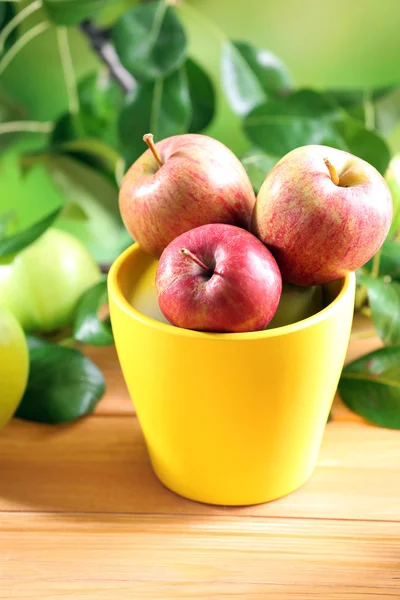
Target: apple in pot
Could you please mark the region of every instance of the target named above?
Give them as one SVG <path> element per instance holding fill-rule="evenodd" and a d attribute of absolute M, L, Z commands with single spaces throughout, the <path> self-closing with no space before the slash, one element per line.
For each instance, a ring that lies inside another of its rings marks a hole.
<path fill-rule="evenodd" d="M 275 260 L 267 248 L 251 233 L 235 226 L 224 224 L 208 224 L 193 229 L 175 238 L 164 251 L 159 262 L 156 275 L 156 287 L 160 309 L 168 320 L 174 325 L 194 330 L 220 332 L 246 332 L 264 329 L 274 316 L 280 299 L 282 284 L 280 272 Z"/>
<path fill-rule="evenodd" d="M 285 282 L 282 286 L 282 292 L 278 308 L 272 320 L 268 325 L 268 329 L 280 327 L 295 323 L 305 319 L 321 311 L 324 307 L 324 298 L 322 286 L 296 286 Z"/>
<path fill-rule="evenodd" d="M 249 229 L 255 198 L 251 183 L 241 163 L 229 149 L 217 140 L 201 134 L 188 134 L 173 136 L 154 144 L 152 135 L 148 134 L 143 137 L 149 148 L 128 170 L 122 182 L 119 197 L 120 210 L 125 226 L 144 251 L 159 257 L 166 246 L 175 238 L 184 232 L 201 225 L 211 223 L 226 223 Z"/>
<path fill-rule="evenodd" d="M 312 145 L 298 148 L 285 155 L 270 172 L 259 191 L 252 219 L 252 230 L 270 249 L 276 259 L 281 271 L 283 281 L 303 286 L 321 284 L 340 278 L 348 271 L 355 271 L 368 261 L 380 248 L 389 230 L 392 217 L 392 201 L 389 189 L 384 179 L 375 168 L 363 160 L 347 152 L 324 146 Z"/>

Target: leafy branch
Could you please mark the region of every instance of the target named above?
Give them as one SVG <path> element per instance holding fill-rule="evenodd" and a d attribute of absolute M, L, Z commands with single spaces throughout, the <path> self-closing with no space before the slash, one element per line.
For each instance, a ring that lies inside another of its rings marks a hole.
<path fill-rule="evenodd" d="M 89 20 L 85 20 L 80 25 L 80 29 L 90 42 L 92 48 L 102 61 L 108 68 L 111 75 L 120 86 L 124 92 L 128 93 L 134 89 L 136 83 L 134 78 L 123 66 L 114 47 L 108 37 L 107 31 L 97 27 Z"/>
<path fill-rule="evenodd" d="M 68 109 L 55 123 L 20 120 L 25 113 L 18 114 L 7 99 L 0 102 L 6 121 L 0 124 L 0 135 L 23 132 L 50 134 L 45 147 L 23 157 L 21 161 L 26 169 L 38 164 L 45 165 L 50 178 L 65 197 L 68 208 L 59 218 L 76 224 L 75 233 L 86 231 L 81 237 L 91 250 L 96 236 L 96 252 L 101 251 L 100 263 L 108 263 L 128 244 L 118 212 L 116 178 L 119 182 L 126 167 L 143 152 L 142 136 L 151 129 L 158 139 L 182 133 L 207 133 L 209 126 L 218 115 L 215 89 L 220 88 L 241 124 L 249 146 L 241 158 L 256 192 L 271 169 L 283 155 L 301 144 L 321 143 L 347 150 L 373 164 L 387 180 L 393 192 L 395 214 L 393 228 L 381 251 L 360 271 L 356 307 L 371 314 L 374 327 L 388 348 L 345 367 L 340 387 L 344 402 L 365 417 L 384 426 L 400 428 L 400 348 L 400 163 L 393 160 L 387 137 L 400 120 L 399 90 L 391 87 L 368 90 L 330 90 L 296 89 L 290 74 L 281 60 L 268 50 L 242 40 L 232 40 L 211 20 L 187 3 L 159 0 L 140 2 L 117 15 L 105 29 L 100 12 L 106 7 L 113 15 L 112 0 L 34 0 L 18 12 L 9 9 L 6 23 L 0 24 L 0 49 L 7 48 L 0 61 L 0 77 L 26 44 L 51 27 L 55 28 L 68 98 Z M 104 344 L 113 342 L 108 320 L 100 318 L 99 313 L 106 300 L 105 283 L 101 282 L 82 297 L 68 331 L 58 340 L 69 344 L 72 336 L 84 343 Z M 216 81 L 190 56 L 186 30 L 179 18 L 180 14 L 193 18 L 218 41 L 221 49 L 221 72 Z M 67 31 L 68 26 L 79 29 L 102 64 L 96 73 L 82 80 L 76 78 Z M 36 352 L 32 352 L 32 363 L 37 370 L 46 364 L 56 373 L 58 359 L 68 359 L 80 373 L 86 373 L 85 384 L 89 386 L 93 374 L 96 385 L 91 389 L 92 409 L 103 390 L 101 378 L 72 354 L 57 351 L 57 360 L 50 361 L 51 350 Z M 21 238 L 1 238 L 3 252 L 16 251 L 38 235 L 49 222 L 39 222 Z M 43 6 L 47 18 L 17 38 L 17 28 Z M 56 420 L 67 415 L 50 416 L 51 404 L 58 402 L 55 386 L 39 418 Z M 1 144 L 13 143 L 13 136 L 2 135 Z M 74 368 L 64 372 L 76 382 Z M 33 417 L 28 403 L 24 407 L 25 415 Z M 3 218 L 0 229 L 6 230 L 9 220 Z M 106 243 L 112 236 L 114 241 L 110 250 Z M 104 188 L 108 190 L 105 200 L 100 198 Z M 78 389 L 83 398 L 85 386 Z"/>

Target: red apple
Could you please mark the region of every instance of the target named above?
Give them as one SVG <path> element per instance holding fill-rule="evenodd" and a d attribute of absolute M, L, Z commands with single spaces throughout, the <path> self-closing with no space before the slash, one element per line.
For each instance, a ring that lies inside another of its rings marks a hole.
<path fill-rule="evenodd" d="M 160 259 L 156 275 L 156 286 L 160 308 L 164 315 L 173 325 L 189 329 L 218 332 L 244 332 L 260 330 L 266 327 L 273 317 L 278 306 L 282 287 L 281 275 L 275 260 L 266 247 L 251 233 L 235 226 L 223 224 L 207 224 L 183 233 L 167 246 Z"/>
<path fill-rule="evenodd" d="M 153 144 L 151 133 L 143 137 L 150 147 L 127 171 L 121 186 L 119 198 L 121 214 L 128 231 L 144 250 L 158 257 L 169 243 L 180 234 L 200 225 L 219 222 L 232 224 L 249 229 L 255 197 L 250 181 L 241 163 L 228 148 L 216 140 L 207 136 L 196 134 L 177 135 Z"/>
<path fill-rule="evenodd" d="M 252 230 L 270 249 L 277 261 L 282 274 L 283 281 L 303 286 L 325 283 L 342 277 L 347 272 L 356 270 L 368 261 L 380 248 L 389 230 L 392 216 L 392 202 L 389 189 L 384 179 L 374 167 L 352 154 L 325 146 L 311 145 L 295 149 L 281 159 L 268 175 L 259 192 L 253 215 Z"/>

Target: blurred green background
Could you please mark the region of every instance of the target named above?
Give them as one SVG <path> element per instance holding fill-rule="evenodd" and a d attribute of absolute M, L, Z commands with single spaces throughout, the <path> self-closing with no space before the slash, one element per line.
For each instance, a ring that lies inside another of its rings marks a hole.
<path fill-rule="evenodd" d="M 399 76 L 400 38 L 399 34 L 400 4 L 397 0 L 364 0 L 360 2 L 337 0 L 333 3 L 319 0 L 218 0 L 186 0 L 183 4 L 196 9 L 200 15 L 180 6 L 181 18 L 189 29 L 191 52 L 202 63 L 217 73 L 219 68 L 219 41 L 213 29 L 213 22 L 232 39 L 246 39 L 277 54 L 290 69 L 298 86 L 327 87 L 373 87 L 398 82 Z M 67 107 L 54 31 L 48 31 L 25 48 L 2 77 L 1 86 L 27 103 L 31 110 L 31 117 L 46 120 L 54 118 Z M 71 29 L 70 36 L 75 67 L 80 75 L 94 68 L 96 61 L 81 34 Z M 115 1 L 115 12 L 136 3 Z M 31 19 L 42 20 L 39 13 Z M 108 17 L 112 18 L 112 10 L 108 9 Z M 208 26 L 202 15 L 211 21 Z"/>
<path fill-rule="evenodd" d="M 216 115 L 206 132 L 220 139 L 240 156 L 252 145 L 244 136 L 240 117 L 234 113 L 221 89 L 219 69 L 221 45 L 226 38 L 251 41 L 257 46 L 269 49 L 282 59 L 292 74 L 296 87 L 328 88 L 367 88 L 399 83 L 400 37 L 397 32 L 400 19 L 400 2 L 396 0 L 365 0 L 361 3 L 338 0 L 333 4 L 319 0 L 300 2 L 296 0 L 185 0 L 176 6 L 189 38 L 189 52 L 212 77 L 217 93 Z M 23 118 L 42 121 L 53 121 L 67 111 L 68 103 L 58 50 L 55 30 L 54 26 L 25 47 L 0 77 L 0 95 L 12 105 L 18 119 L 19 106 L 23 106 Z M 16 204 L 24 204 L 22 219 L 28 222 L 59 205 L 61 200 L 60 191 L 48 177 L 44 167 L 36 167 L 22 187 L 18 173 L 17 161 L 21 145 L 3 154 L 0 164 L 0 213 Z M 114 237 L 110 235 L 103 253 L 95 238 L 104 237 L 99 221 L 105 212 L 94 205 L 94 194 L 104 196 L 103 205 L 110 204 L 113 193 L 102 180 L 75 169 L 74 191 L 96 210 L 100 211 L 92 244 L 96 258 L 101 261 L 116 252 L 117 222 Z M 74 67 L 78 80 L 97 69 L 100 63 L 77 26 L 68 29 Z M 117 0 L 107 6 L 97 18 L 96 23 L 104 25 L 111 23 L 128 8 L 137 4 L 136 0 Z M 91 234 L 87 230 L 90 225 L 64 218 L 59 226 L 83 235 L 86 243 Z M 19 34 L 46 18 L 41 9 L 32 15 L 20 29 Z M 397 126 L 389 139 L 393 151 L 400 151 L 400 134 Z M 24 145 L 40 143 L 40 136 L 24 136 Z M 103 230 L 113 225 L 111 219 L 105 219 Z M 96 179 L 87 187 L 87 176 Z M 10 116 L 2 114 L 2 121 L 10 120 Z M 30 3 L 21 1 L 20 8 Z"/>
<path fill-rule="evenodd" d="M 256 193 L 272 167 L 285 153 L 306 144 L 321 144 L 343 149 L 368 161 L 386 178 L 393 197 L 394 217 L 387 241 L 364 269 L 356 297 L 356 309 L 372 318 L 377 331 L 388 348 L 390 379 L 397 378 L 392 388 L 381 376 L 382 411 L 371 415 L 369 397 L 376 393 L 367 374 L 364 392 L 368 407 L 358 406 L 358 413 L 381 425 L 399 428 L 398 413 L 392 409 L 399 390 L 398 373 L 391 369 L 400 345 L 400 85 L 398 58 L 400 54 L 400 0 L 338 0 L 334 3 L 317 0 L 103 0 L 0 0 L 0 41 L 20 10 L 30 14 L 0 49 L 0 302 L 15 312 L 25 330 L 41 337 L 31 340 L 31 378 L 17 416 L 52 423 L 74 419 L 91 410 L 105 390 L 102 373 L 74 350 L 78 344 L 105 345 L 114 343 L 107 312 L 101 311 L 107 302 L 106 281 L 100 274 L 99 264 L 105 272 L 119 253 L 132 242 L 119 215 L 118 188 L 125 170 L 144 150 L 143 133 L 152 132 L 156 141 L 176 134 L 206 133 L 222 141 L 240 157 Z M 58 390 L 61 382 L 76 400 L 71 413 Z M 107 47 L 113 58 L 105 67 L 99 55 Z M 48 383 L 49 359 L 53 365 L 54 385 Z M 35 25 L 45 32 L 27 41 L 36 32 Z"/>
<path fill-rule="evenodd" d="M 364 0 L 360 2 L 337 0 L 333 3 L 318 0 L 203 0 L 186 0 L 178 9 L 189 34 L 190 52 L 204 66 L 213 73 L 218 84 L 220 37 L 215 25 L 231 38 L 251 41 L 257 45 L 269 49 L 282 59 L 293 76 L 297 87 L 373 87 L 398 83 L 399 77 L 400 38 L 399 34 L 400 4 L 399 0 Z M 29 106 L 29 118 L 51 121 L 67 109 L 67 101 L 54 30 L 45 33 L 27 46 L 10 66 L 1 78 L 0 89 Z M 92 71 L 98 63 L 82 35 L 72 27 L 69 33 L 75 67 L 79 76 Z M 218 130 L 224 134 L 236 151 L 240 150 L 240 142 L 233 140 L 238 132 L 231 132 L 232 123 L 238 122 L 224 103 L 218 115 Z M 135 3 L 129 0 L 121 1 L 116 0 L 114 8 L 108 8 L 104 16 L 105 22 Z M 36 12 L 29 23 L 42 20 L 43 16 Z"/>

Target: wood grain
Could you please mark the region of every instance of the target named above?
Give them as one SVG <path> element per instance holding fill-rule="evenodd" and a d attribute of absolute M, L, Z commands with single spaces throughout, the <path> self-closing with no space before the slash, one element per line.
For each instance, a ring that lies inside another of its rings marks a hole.
<path fill-rule="evenodd" d="M 143 599 L 174 598 L 280 598 L 284 599 L 303 598 L 345 599 L 356 598 L 398 598 L 400 594 L 400 523 L 371 523 L 256 518 L 169 516 L 94 516 L 78 514 L 68 515 L 30 515 L 25 517 L 22 525 L 19 515 L 3 513 L 0 517 L 0 546 L 5 549 L 1 563 L 2 583 L 0 598 L 17 600 L 52 599 L 60 595 L 80 600 L 91 598 L 138 598 Z"/>
<path fill-rule="evenodd" d="M 93 415 L 74 424 L 55 427 L 14 420 L 0 435 L 0 600 L 55 600 L 62 597 L 77 600 L 141 600 L 178 599 L 309 600 L 376 600 L 400 598 L 400 432 L 375 428 L 356 416 L 336 396 L 332 410 L 333 420 L 327 426 L 317 468 L 309 482 L 293 494 L 269 504 L 231 508 L 207 506 L 182 499 L 161 485 L 151 470 L 141 430 L 121 374 L 114 348 L 87 348 L 87 353 L 104 371 L 108 392 Z M 381 346 L 377 336 L 361 339 L 371 326 L 369 321 L 356 319 L 347 362 Z"/>
<path fill-rule="evenodd" d="M 0 442 L 0 509 L 9 511 L 32 510 L 182 514 L 215 514 L 228 513 L 278 516 L 359 519 L 400 520 L 400 433 L 354 423 L 330 423 L 327 427 L 317 469 L 310 481 L 298 491 L 276 502 L 247 508 L 233 509 L 210 507 L 181 499 L 160 484 L 151 470 L 143 438 L 136 417 L 90 417 L 74 425 L 56 428 L 32 424 L 16 420 L 5 430 Z"/>

